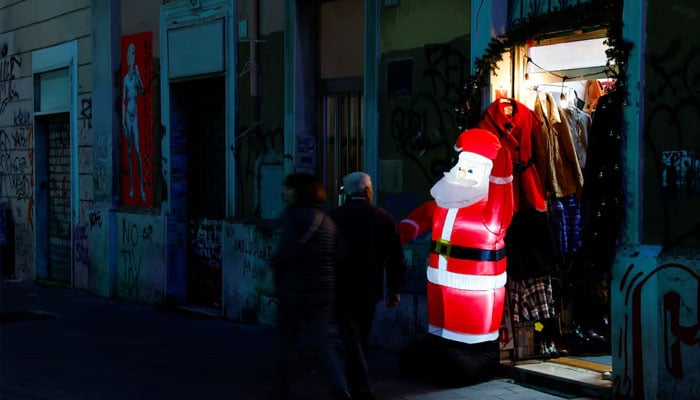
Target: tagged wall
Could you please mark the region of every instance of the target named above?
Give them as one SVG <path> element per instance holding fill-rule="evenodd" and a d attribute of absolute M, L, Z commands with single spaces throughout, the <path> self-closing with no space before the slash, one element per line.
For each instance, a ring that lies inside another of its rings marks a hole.
<path fill-rule="evenodd" d="M 429 189 L 453 164 L 457 154 L 453 148 L 455 139 L 460 131 L 455 107 L 463 91 L 461 85 L 469 74 L 468 38 L 464 36 L 442 44 L 427 44 L 421 48 L 382 54 L 380 69 L 380 82 L 386 82 L 380 89 L 380 155 L 383 160 L 402 159 L 401 175 L 403 184 L 393 185 L 391 179 L 383 180 L 382 187 L 387 193 L 385 199 L 387 209 L 398 218 L 402 218 L 429 197 Z"/>
<path fill-rule="evenodd" d="M 284 134 L 283 130 L 284 68 L 278 63 L 283 54 L 283 32 L 278 31 L 261 36 L 256 51 L 252 53 L 249 38 L 241 38 L 238 44 L 238 104 L 237 102 L 239 122 L 237 129 L 235 147 L 235 157 L 238 189 L 236 190 L 238 213 L 244 216 L 266 217 L 265 206 L 275 208 L 276 204 L 269 204 L 271 193 L 263 193 L 262 174 L 266 166 L 283 166 L 284 158 L 292 155 L 283 155 Z M 257 60 L 250 60 L 253 53 Z M 274 192 L 276 199 L 279 192 Z"/>
<path fill-rule="evenodd" d="M 224 223 L 224 239 L 223 260 L 224 268 L 223 273 L 224 317 L 246 323 L 274 324 L 277 300 L 272 296 L 274 292 L 273 275 L 268 262 L 274 254 L 273 244 L 277 239 L 277 232 L 264 233 L 254 226 L 248 225 Z"/>
<path fill-rule="evenodd" d="M 14 254 L 14 266 L 10 267 L 16 276 L 25 279 L 34 279 L 36 275 L 34 256 L 34 221 L 33 208 L 34 204 L 33 171 L 34 142 L 31 109 L 32 88 L 31 79 L 27 74 L 26 58 L 14 51 L 14 35 L 10 34 L 0 35 L 0 185 L 2 201 L 5 202 L 11 214 L 10 229 L 14 230 L 14 236 L 8 237 L 8 250 Z"/>
<path fill-rule="evenodd" d="M 649 0 L 648 16 L 655 16 L 648 19 L 644 91 L 645 105 L 644 138 L 644 187 L 643 242 L 647 243 L 694 248 L 700 247 L 700 215 L 697 211 L 700 206 L 700 136 L 697 129 L 700 124 L 700 39 L 695 35 L 687 35 L 687 27 L 697 25 L 700 20 L 700 4 L 691 0 L 678 1 L 673 7 L 668 7 L 663 1 Z"/>
<path fill-rule="evenodd" d="M 688 254 L 672 254 L 660 255 L 661 248 L 657 246 L 644 246 L 634 249 L 626 249 L 618 258 L 616 275 L 621 277 L 619 284 L 612 287 L 612 336 L 619 347 L 613 354 L 614 373 L 613 390 L 614 397 L 618 399 L 671 398 L 699 398 L 700 390 L 694 379 L 700 372 L 700 366 L 697 361 L 700 357 L 697 334 L 700 330 L 700 259 Z"/>
<path fill-rule="evenodd" d="M 138 215 L 119 213 L 116 215 L 117 251 L 118 264 L 117 268 L 116 285 L 117 296 L 123 299 L 139 302 L 156 303 L 164 300 L 165 292 L 165 227 L 164 218 L 159 216 Z"/>
<path fill-rule="evenodd" d="M 88 221 L 86 225 L 87 233 L 88 271 L 89 287 L 90 291 L 98 295 L 108 297 L 111 295 L 110 280 L 111 273 L 110 268 L 110 246 L 104 244 L 109 243 L 109 227 L 114 225 L 109 222 L 109 218 L 115 214 L 103 209 L 93 209 L 88 212 Z"/>

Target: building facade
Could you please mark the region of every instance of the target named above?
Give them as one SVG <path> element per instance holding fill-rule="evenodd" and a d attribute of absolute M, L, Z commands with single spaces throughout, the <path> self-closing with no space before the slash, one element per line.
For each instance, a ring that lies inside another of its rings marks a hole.
<path fill-rule="evenodd" d="M 667 5 L 658 0 L 537 2 L 533 1 L 426 1 L 176 0 L 146 2 L 131 0 L 77 0 L 47 3 L 36 0 L 0 0 L 0 126 L 3 276 L 49 282 L 129 301 L 184 305 L 244 323 L 274 324 L 276 303 L 268 261 L 275 249 L 282 180 L 291 171 L 313 172 L 325 178 L 330 207 L 340 201 L 340 177 L 358 168 L 371 173 L 377 188 L 377 203 L 400 219 L 429 197 L 429 188 L 454 162 L 453 144 L 459 132 L 468 126 L 464 104 L 478 104 L 479 113 L 505 89 L 522 99 L 524 84 L 518 52 L 539 40 L 569 41 L 590 30 L 609 40 L 615 28 L 632 48 L 625 54 L 624 77 L 628 87 L 621 117 L 624 127 L 620 163 L 625 214 L 618 236 L 609 286 L 614 398 L 691 398 L 698 395 L 700 311 L 698 236 L 700 193 L 700 145 L 695 130 L 698 103 L 696 40 L 683 30 L 698 21 L 698 5 L 690 0 Z M 419 239 L 405 247 L 410 268 L 401 306 L 396 312 L 379 311 L 372 338 L 377 344 L 395 350 L 426 334 L 425 267 L 430 243 Z M 567 11 L 572 7 L 606 7 L 617 4 L 619 13 L 606 23 L 580 22 Z M 465 83 L 476 74 L 489 72 L 489 80 L 477 89 L 478 103 Z M 529 27 L 528 22 L 544 17 L 560 20 L 563 28 Z M 496 59 L 493 49 L 502 50 L 495 69 L 479 61 Z M 501 37 L 508 38 L 508 48 L 497 46 Z"/>

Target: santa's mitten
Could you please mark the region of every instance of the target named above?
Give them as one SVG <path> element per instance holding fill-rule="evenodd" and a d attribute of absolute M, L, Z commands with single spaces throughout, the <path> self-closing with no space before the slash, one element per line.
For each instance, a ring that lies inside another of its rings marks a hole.
<path fill-rule="evenodd" d="M 402 220 L 397 226 L 400 238 L 401 243 L 404 244 L 414 239 L 417 235 L 418 229 L 418 225 L 414 221 L 408 220 Z"/>

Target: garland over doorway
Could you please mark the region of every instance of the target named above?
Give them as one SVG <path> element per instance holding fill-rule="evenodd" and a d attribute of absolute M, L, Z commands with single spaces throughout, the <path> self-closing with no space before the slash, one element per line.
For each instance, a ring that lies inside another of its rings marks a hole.
<path fill-rule="evenodd" d="M 465 84 L 462 98 L 456 109 L 459 131 L 475 125 L 481 116 L 482 110 L 483 91 L 489 87 L 491 71 L 497 72 L 497 63 L 502 60 L 502 55 L 514 47 L 524 45 L 529 42 L 555 36 L 561 36 L 583 29 L 607 29 L 606 44 L 610 47 L 606 52 L 609 65 L 615 64 L 615 68 L 607 68 L 610 77 L 616 79 L 616 91 L 621 93 L 620 98 L 626 98 L 626 65 L 632 43 L 622 38 L 622 23 L 623 0 L 591 0 L 591 1 L 566 7 L 544 14 L 516 21 L 505 36 L 493 38 L 487 47 L 483 56 L 475 59 L 475 74 L 470 76 Z"/>

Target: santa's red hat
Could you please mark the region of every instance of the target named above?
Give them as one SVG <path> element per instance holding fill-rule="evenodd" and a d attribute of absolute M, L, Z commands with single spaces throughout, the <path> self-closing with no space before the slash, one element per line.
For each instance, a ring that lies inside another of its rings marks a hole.
<path fill-rule="evenodd" d="M 467 129 L 459 135 L 456 141 L 455 150 L 462 152 L 469 152 L 478 154 L 494 161 L 501 146 L 501 144 L 497 136 L 487 130 L 479 128 Z"/>

